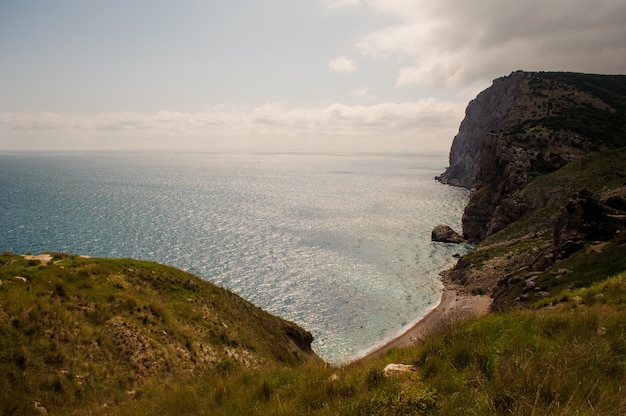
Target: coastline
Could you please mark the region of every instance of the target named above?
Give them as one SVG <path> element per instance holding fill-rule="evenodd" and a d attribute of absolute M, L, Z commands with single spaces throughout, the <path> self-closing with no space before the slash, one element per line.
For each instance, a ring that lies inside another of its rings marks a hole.
<path fill-rule="evenodd" d="M 417 342 L 425 340 L 428 336 L 452 321 L 471 316 L 482 316 L 488 314 L 491 303 L 491 297 L 484 295 L 472 295 L 462 286 L 450 282 L 443 278 L 444 287 L 438 305 L 428 312 L 405 331 L 396 337 L 389 340 L 379 347 L 351 360 L 353 362 L 380 357 L 390 350 L 409 346 Z"/>

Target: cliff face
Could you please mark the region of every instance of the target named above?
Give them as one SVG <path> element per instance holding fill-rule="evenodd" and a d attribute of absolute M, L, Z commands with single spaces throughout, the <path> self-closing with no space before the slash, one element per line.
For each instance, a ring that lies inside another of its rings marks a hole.
<path fill-rule="evenodd" d="M 538 202 L 521 197 L 519 190 L 534 177 L 554 171 L 587 153 L 626 145 L 626 118 L 624 114 L 624 92 L 626 88 L 626 76 L 609 76 L 563 73 L 531 73 L 519 71 L 494 81 L 492 86 L 478 95 L 467 107 L 466 115 L 453 142 L 450 154 L 450 167 L 437 179 L 444 183 L 474 189 L 463 217 L 463 234 L 468 240 L 477 242 L 499 231 L 535 207 Z"/>
<path fill-rule="evenodd" d="M 511 116 L 515 114 L 516 104 L 523 84 L 528 75 L 521 72 L 516 72 L 505 78 L 496 79 L 491 87 L 481 93 L 473 100 L 469 104 L 466 110 L 466 115 L 460 126 L 458 134 L 454 138 L 449 156 L 450 164 L 449 168 L 437 179 L 446 184 L 465 187 L 470 189 L 474 187 L 479 159 L 481 143 L 488 133 L 502 130 L 507 124 Z"/>
<path fill-rule="evenodd" d="M 449 274 L 450 280 L 462 284 L 471 292 L 490 294 L 493 299 L 492 309 L 502 310 L 547 297 L 563 291 L 587 286 L 592 282 L 626 270 L 626 76 L 565 73 L 536 73 L 516 72 L 497 81 L 470 103 L 450 154 L 450 168 L 438 179 L 443 182 L 471 188 L 472 192 L 463 216 L 463 234 L 466 239 L 476 244 L 476 250 L 462 257 Z"/>

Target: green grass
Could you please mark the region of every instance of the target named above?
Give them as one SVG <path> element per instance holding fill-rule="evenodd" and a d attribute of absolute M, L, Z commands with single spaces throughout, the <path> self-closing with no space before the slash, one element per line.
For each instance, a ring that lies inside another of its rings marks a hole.
<path fill-rule="evenodd" d="M 163 379 L 225 373 L 234 369 L 274 365 L 295 366 L 310 360 L 307 350 L 311 336 L 293 324 L 272 316 L 234 294 L 179 270 L 154 263 L 122 259 L 89 259 L 59 253 L 48 265 L 11 254 L 2 254 L 0 259 L 0 377 L 3 393 L 0 403 L 0 414 L 26 414 L 36 400 L 48 409 L 79 408 L 97 398 L 105 402 L 119 400 L 120 392 L 139 390 Z"/>
<path fill-rule="evenodd" d="M 509 415 L 570 415 L 574 414 L 617 415 L 626 413 L 626 397 L 622 393 L 626 386 L 626 272 L 598 284 L 546 300 L 531 309 L 510 311 L 450 325 L 423 344 L 390 352 L 383 357 L 338 368 L 315 365 L 293 368 L 242 369 L 198 378 L 164 382 L 144 391 L 141 395 L 104 408 L 99 405 L 88 410 L 95 415 L 144 415 L 148 414 L 229 415 L 241 414 L 252 415 Z M 382 370 L 390 362 L 413 364 L 417 370 L 409 375 L 385 377 Z"/>
<path fill-rule="evenodd" d="M 523 293 L 524 282 L 532 271 L 542 274 L 536 279 L 539 286 L 552 293 L 557 293 L 568 288 L 580 288 L 626 269 L 626 231 L 619 234 L 597 253 L 588 251 L 595 244 L 592 240 L 580 251 L 565 260 L 554 263 L 549 259 L 542 258 L 543 253 L 548 257 L 552 254 L 554 225 L 556 217 L 574 195 L 585 189 L 600 195 L 606 191 L 626 186 L 626 147 L 608 152 L 591 153 L 567 164 L 557 171 L 534 178 L 519 192 L 519 197 L 529 202 L 530 209 L 526 214 L 502 230 L 488 237 L 471 253 L 464 256 L 462 264 L 466 264 L 472 270 L 481 271 L 496 260 L 502 265 L 497 272 L 501 280 L 496 301 L 497 308 L 505 309 L 518 304 L 516 300 Z M 623 202 L 621 198 L 614 198 L 606 202 L 604 209 L 607 213 L 618 213 Z M 531 292 L 526 301 L 535 302 L 536 298 Z M 624 229 L 622 220 L 615 225 Z M 568 273 L 560 273 L 560 269 L 567 269 Z M 483 288 L 486 292 L 491 288 Z"/>
<path fill-rule="evenodd" d="M 3 388 L 0 392 L 0 414 L 34 414 L 35 400 L 51 414 L 130 415 L 396 415 L 427 414 L 431 415 L 484 414 L 520 415 L 539 414 L 624 414 L 626 407 L 626 345 L 626 273 L 621 273 L 585 288 L 564 291 L 534 304 L 531 309 L 513 310 L 467 321 L 448 321 L 424 343 L 388 353 L 382 357 L 337 368 L 306 360 L 285 360 L 291 352 L 265 351 L 263 364 L 248 366 L 224 354 L 203 368 L 198 343 L 203 342 L 215 348 L 241 348 L 259 353 L 266 347 L 254 341 L 237 319 L 259 314 L 258 325 L 285 325 L 244 301 L 180 271 L 150 263 L 127 260 L 84 259 L 72 256 L 59 256 L 54 264 L 45 266 L 11 255 L 0 256 L 1 272 L 0 378 Z M 124 326 L 123 335 L 152 346 L 153 362 L 169 363 L 170 367 L 159 373 L 150 373 L 132 358 L 135 351 L 116 337 L 112 321 Z M 413 364 L 417 371 L 403 376 L 385 377 L 382 370 L 390 362 Z M 174 345 L 177 354 L 195 357 L 193 371 L 167 352 Z M 198 309 L 199 298 L 206 298 L 204 305 L 221 304 L 210 313 Z M 230 326 L 220 334 L 215 323 Z M 275 337 L 286 337 L 285 333 L 274 329 Z M 284 347 L 274 339 L 273 351 Z M 29 283 L 14 279 L 14 275 L 25 277 Z"/>

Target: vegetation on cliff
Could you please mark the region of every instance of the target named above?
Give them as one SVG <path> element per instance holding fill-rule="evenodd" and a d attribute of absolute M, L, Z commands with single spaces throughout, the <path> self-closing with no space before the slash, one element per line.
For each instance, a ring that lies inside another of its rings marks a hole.
<path fill-rule="evenodd" d="M 566 164 L 592 152 L 617 149 L 626 145 L 626 75 L 596 75 L 569 73 L 532 73 L 519 71 L 494 81 L 493 86 L 484 91 L 468 105 L 466 116 L 453 143 L 450 155 L 450 167 L 438 178 L 444 182 L 474 189 L 463 218 L 463 235 L 470 241 L 479 242 L 509 225 L 535 208 L 520 195 L 521 190 L 535 177 L 558 170 Z"/>
<path fill-rule="evenodd" d="M 471 131 L 461 130 L 457 137 L 472 143 L 476 152 L 474 188 L 463 217 L 463 237 L 479 243 L 475 251 L 462 259 L 451 273 L 451 278 L 478 293 L 485 293 L 494 297 L 493 309 L 500 310 L 522 305 L 567 289 L 576 289 L 626 269 L 626 147 L 626 76 L 565 73 L 533 73 L 517 72 L 494 82 L 494 86 L 479 95 L 491 97 L 492 104 L 505 103 L 510 110 L 487 132 L 480 119 L 468 124 L 475 126 Z M 474 118 L 490 110 L 485 108 L 468 111 L 467 118 Z M 493 93 L 504 89 L 500 84 L 508 85 L 511 95 L 494 97 Z"/>
<path fill-rule="evenodd" d="M 584 156 L 556 171 L 533 179 L 518 194 L 531 208 L 518 220 L 482 241 L 473 252 L 463 257 L 450 273 L 452 279 L 477 293 L 489 294 L 494 297 L 493 309 L 500 310 L 521 306 L 566 290 L 572 290 L 583 287 L 626 269 L 626 170 L 626 147 L 615 151 L 595 153 Z"/>
<path fill-rule="evenodd" d="M 464 219 L 464 235 L 477 243 L 475 251 L 461 258 L 448 277 L 474 293 L 493 297 L 493 313 L 480 319 L 451 315 L 435 331 L 408 348 L 390 351 L 386 355 L 336 368 L 325 365 L 310 352 L 311 334 L 288 322 L 275 318 L 235 295 L 181 271 L 148 262 L 83 258 L 60 254 L 48 260 L 7 254 L 0 256 L 0 414 L 183 415 L 301 415 L 414 415 L 498 414 L 515 415 L 626 414 L 626 228 L 626 76 L 518 72 L 497 81 L 469 105 L 466 119 L 453 146 L 456 164 L 441 180 L 475 188 Z M 409 364 L 413 372 L 385 375 L 388 363 Z"/>

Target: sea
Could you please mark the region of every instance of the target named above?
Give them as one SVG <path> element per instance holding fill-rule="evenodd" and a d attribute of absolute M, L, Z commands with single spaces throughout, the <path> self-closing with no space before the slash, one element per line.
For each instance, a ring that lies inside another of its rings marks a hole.
<path fill-rule="evenodd" d="M 337 365 L 358 358 L 401 333 L 439 303 L 442 287 L 438 273 L 455 264 L 454 256 L 469 251 L 472 247 L 430 242 L 430 232 L 436 224 L 445 223 L 460 231 L 461 214 L 468 199 L 468 190 L 439 183 L 432 178 L 444 170 L 448 162 L 446 153 L 410 154 L 324 154 L 320 153 L 258 154 L 176 153 L 0 153 L 0 252 L 24 253 L 61 252 L 99 257 L 127 257 L 154 261 L 180 268 L 234 292 L 271 313 L 294 322 L 314 334 L 313 350 L 326 361 Z"/>

